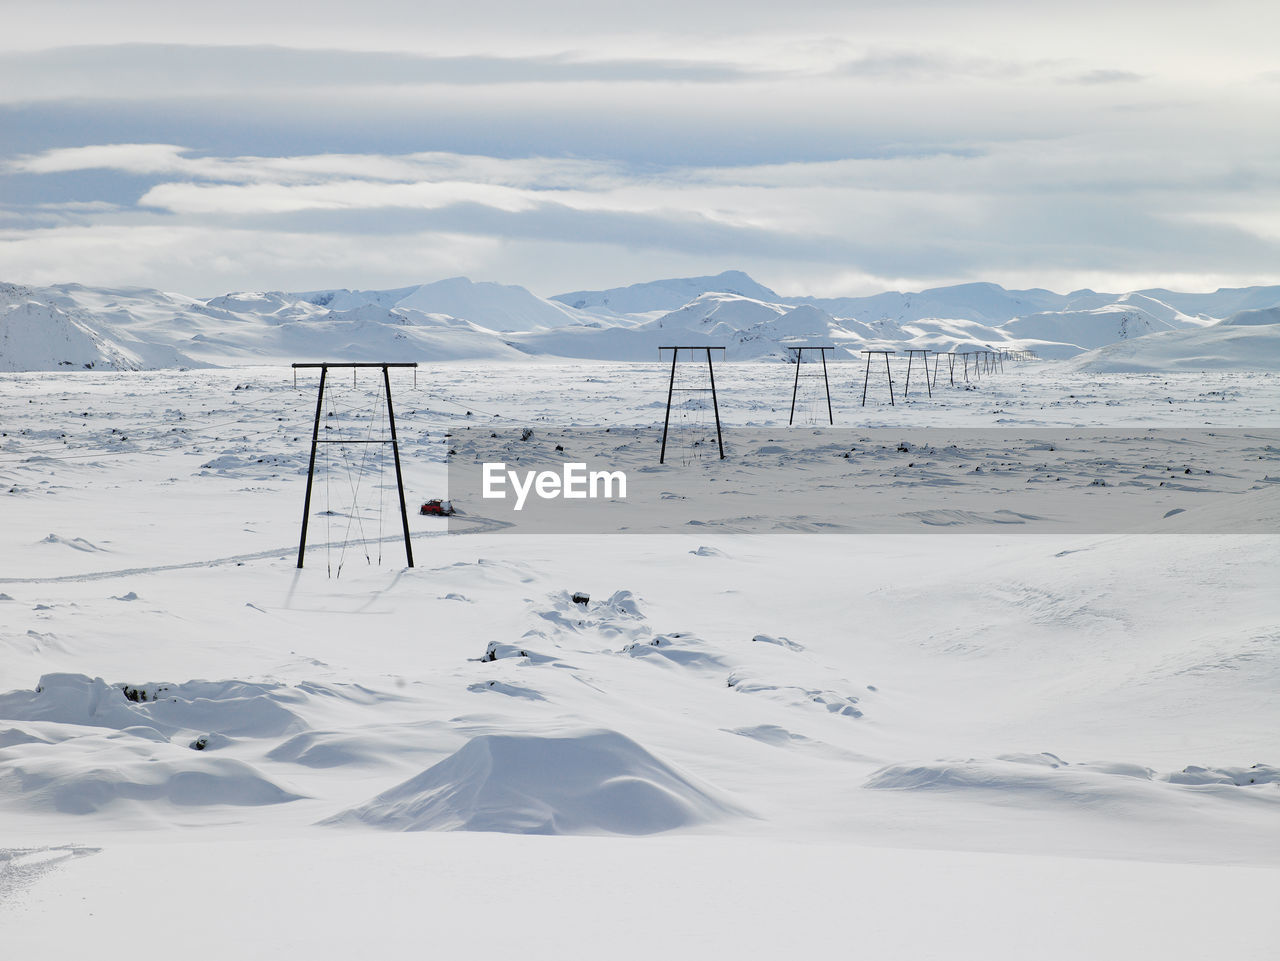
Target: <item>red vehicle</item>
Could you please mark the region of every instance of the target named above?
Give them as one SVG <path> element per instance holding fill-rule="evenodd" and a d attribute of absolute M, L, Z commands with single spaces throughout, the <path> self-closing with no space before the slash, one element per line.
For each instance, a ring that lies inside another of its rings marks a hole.
<path fill-rule="evenodd" d="M 438 498 L 427 501 L 421 505 L 420 512 L 421 515 L 437 516 L 452 516 L 455 512 L 453 508 L 451 502 Z"/>

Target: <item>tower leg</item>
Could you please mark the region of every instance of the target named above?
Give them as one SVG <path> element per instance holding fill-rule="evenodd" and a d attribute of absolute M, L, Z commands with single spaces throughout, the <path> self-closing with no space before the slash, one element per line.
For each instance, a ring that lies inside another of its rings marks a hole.
<path fill-rule="evenodd" d="M 828 375 L 825 360 L 825 352 L 826 348 L 820 348 L 820 355 L 822 359 L 824 380 L 829 413 L 829 424 L 833 426 L 834 422 L 832 409 Z"/>
<path fill-rule="evenodd" d="M 718 410 L 718 401 L 715 384 L 713 366 L 709 346 L 706 353 L 712 393 L 713 399 L 713 408 L 715 415 L 718 445 L 720 460 L 725 458 L 722 439 L 721 426 Z"/>
<path fill-rule="evenodd" d="M 674 379 L 678 354 L 678 348 L 673 348 L 673 358 L 669 384 L 669 389 L 661 448 L 660 455 L 660 464 L 663 464 L 665 460 L 665 449 L 667 440 L 674 384 Z"/>
<path fill-rule="evenodd" d="M 803 354 L 803 348 L 796 348 L 796 371 L 795 380 L 793 386 L 793 396 L 791 404 L 791 411 L 789 421 L 789 426 L 793 425 L 794 417 L 794 413 L 798 388 L 798 382 L 800 371 L 800 366 Z"/>
<path fill-rule="evenodd" d="M 308 472 L 297 564 L 298 570 L 303 567 L 313 485 L 314 469 L 318 444 L 318 434 L 322 413 L 323 398 L 328 367 L 322 366 L 321 371 L 309 462 Z"/>
<path fill-rule="evenodd" d="M 382 368 L 388 414 L 399 498 L 399 502 L 407 562 L 409 569 L 414 566 L 407 515 L 401 465 L 388 369 L 384 364 Z"/>

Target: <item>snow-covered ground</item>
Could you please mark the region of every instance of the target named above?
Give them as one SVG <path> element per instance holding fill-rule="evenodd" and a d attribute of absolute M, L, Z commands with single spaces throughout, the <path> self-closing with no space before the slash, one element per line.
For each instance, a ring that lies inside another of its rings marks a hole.
<path fill-rule="evenodd" d="M 316 381 L 283 369 L 3 374 L 0 385 L 0 937 L 15 956 L 78 957 L 134 944 L 200 957 L 348 957 L 397 948 L 453 957 L 769 957 L 819 950 L 888 958 L 1264 957 L 1280 936 L 1280 704 L 1279 483 L 1280 374 L 1242 372 L 1113 374 L 1037 362 L 902 404 L 860 403 L 861 366 L 833 365 L 835 423 L 845 429 L 1173 428 L 1258 430 L 1258 459 L 1210 503 L 1188 488 L 1183 514 L 1210 511 L 1220 534 L 1056 534 L 977 524 L 961 534 L 743 534 L 714 524 L 658 535 L 524 535 L 502 528 L 475 501 L 456 522 L 410 515 L 416 566 L 407 570 L 387 473 L 333 474 L 311 522 L 306 568 L 295 566 Z M 656 364 L 522 362 L 394 372 L 409 506 L 446 493 L 446 452 L 472 432 L 534 429 L 533 444 L 567 425 L 659 429 L 667 369 Z M 730 363 L 716 370 L 726 425 L 786 428 L 792 368 Z M 735 458 L 668 469 L 717 472 L 771 514 L 803 513 Z M 350 414 L 375 385 L 335 373 Z M 351 477 L 363 478 L 355 545 L 344 503 Z M 957 472 L 938 491 L 980 490 L 974 474 Z"/>

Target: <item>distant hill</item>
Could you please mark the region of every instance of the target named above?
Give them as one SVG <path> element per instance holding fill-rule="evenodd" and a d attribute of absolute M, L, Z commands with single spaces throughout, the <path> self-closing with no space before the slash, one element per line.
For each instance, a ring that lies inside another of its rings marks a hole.
<path fill-rule="evenodd" d="M 1224 326 L 1260 326 L 1280 324 L 1280 306 L 1270 307 L 1271 308 L 1242 310 L 1219 322 Z"/>
<path fill-rule="evenodd" d="M 724 293 L 766 302 L 776 302 L 782 299 L 775 292 L 759 284 L 742 271 L 731 270 L 712 276 L 661 280 L 598 291 L 580 291 L 556 295 L 551 300 L 582 310 L 602 310 L 617 315 L 643 314 L 658 311 L 669 312 L 677 309 L 707 293 Z"/>
<path fill-rule="evenodd" d="M 1079 355 L 1068 362 L 1073 369 L 1101 372 L 1152 372 L 1182 370 L 1280 370 L 1280 323 L 1260 325 L 1236 325 L 1222 323 L 1200 329 L 1160 332 L 1119 343 L 1110 344 Z"/>
<path fill-rule="evenodd" d="M 167 345 L 139 338 L 128 332 L 116 330 L 97 315 L 39 289 L 0 283 L 0 371 L 79 369 L 135 370 L 200 365 L 196 361 Z"/>
<path fill-rule="evenodd" d="M 670 279 L 599 291 L 581 291 L 546 300 L 521 287 L 458 278 L 385 290 L 326 289 L 301 292 L 234 292 L 205 300 L 143 288 L 96 288 L 75 284 L 35 287 L 0 284 L 0 370 L 121 369 L 207 365 L 228 366 L 324 360 L 515 361 L 539 357 L 637 361 L 656 360 L 658 346 L 700 344 L 723 346 L 732 361 L 789 361 L 792 346 L 825 344 L 835 348 L 832 359 L 858 357 L 861 349 L 958 351 L 1027 348 L 1048 359 L 1080 358 L 1103 369 L 1155 369 L 1163 365 L 1280 367 L 1269 340 L 1280 312 L 1280 287 L 1253 287 L 1194 294 L 1155 290 L 1114 294 L 1083 290 L 1061 295 L 1044 289 L 1008 290 L 988 282 L 850 298 L 785 297 L 736 270 L 710 276 Z"/>
<path fill-rule="evenodd" d="M 462 276 L 418 286 L 388 291 L 329 290 L 287 295 L 332 310 L 344 311 L 369 305 L 451 316 L 497 331 L 525 331 L 580 322 L 585 319 L 582 314 L 561 304 L 540 298 L 522 287 L 485 282 L 477 283 Z"/>

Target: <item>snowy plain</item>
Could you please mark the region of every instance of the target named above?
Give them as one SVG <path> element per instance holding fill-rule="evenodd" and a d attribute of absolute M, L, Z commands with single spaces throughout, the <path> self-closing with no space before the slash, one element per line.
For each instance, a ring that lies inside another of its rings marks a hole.
<path fill-rule="evenodd" d="M 347 957 L 375 950 L 427 950 L 444 957 L 769 957 L 817 950 L 900 958 L 1265 957 L 1280 940 L 1280 730 L 1279 453 L 1272 447 L 1240 491 L 1211 507 L 1224 534 L 1036 533 L 977 523 L 959 533 L 745 535 L 708 526 L 665 534 L 522 536 L 487 522 L 482 506 L 465 503 L 463 524 L 411 515 L 416 567 L 405 569 L 396 516 L 343 556 L 334 515 L 314 516 L 306 568 L 294 568 L 316 384 L 281 367 L 224 370 L 2 374 L 0 472 L 0 935 L 14 953 L 68 959 L 125 943 L 180 945 L 183 957 Z M 1280 374 L 1240 372 L 1096 373 L 1039 361 L 900 405 L 859 404 L 860 366 L 833 365 L 836 425 L 872 428 L 1280 428 Z M 666 370 L 656 363 L 428 365 L 393 382 L 410 505 L 446 493 L 446 449 L 467 428 L 659 427 Z M 791 371 L 783 365 L 727 364 L 717 372 L 728 426 L 785 426 Z M 671 469 L 714 470 L 743 485 L 751 478 L 734 460 Z M 762 512 L 803 509 L 756 487 Z"/>

